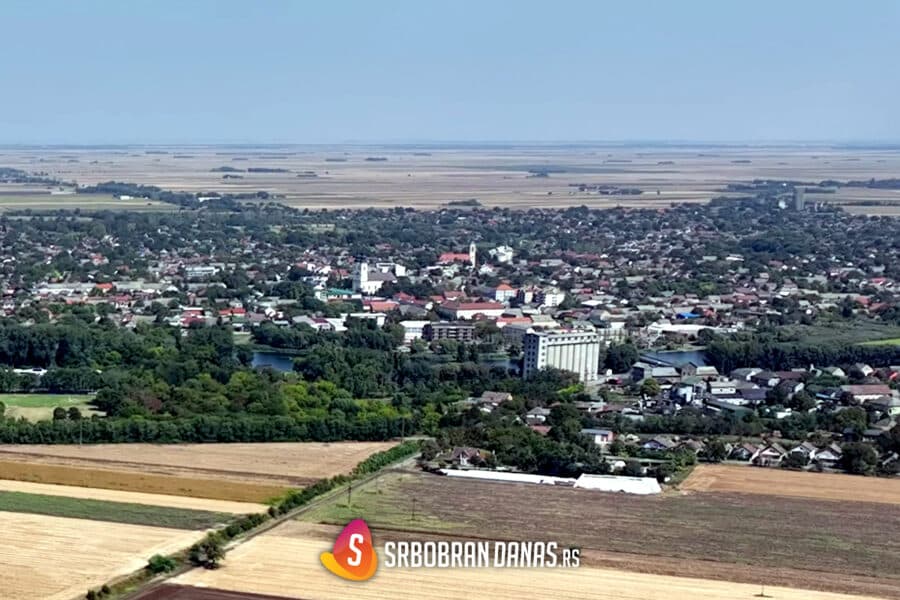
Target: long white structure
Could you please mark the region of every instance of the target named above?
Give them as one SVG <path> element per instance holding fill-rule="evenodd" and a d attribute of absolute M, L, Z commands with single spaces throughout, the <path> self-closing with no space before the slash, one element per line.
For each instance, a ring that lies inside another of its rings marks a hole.
<path fill-rule="evenodd" d="M 651 477 L 631 477 L 607 475 L 582 474 L 576 481 L 574 487 L 599 491 L 612 492 L 622 492 L 641 495 L 657 494 L 662 492 L 661 487 L 656 479 Z"/>
<path fill-rule="evenodd" d="M 567 478 L 551 476 L 498 471 L 478 470 L 464 470 L 440 469 L 440 473 L 447 476 L 463 478 L 495 481 L 515 483 L 523 483 L 553 485 L 565 485 L 572 486 L 576 481 L 572 478 Z"/>
<path fill-rule="evenodd" d="M 585 330 L 552 330 L 539 332 L 531 331 L 525 334 L 523 341 L 524 359 L 523 376 L 527 378 L 535 372 L 550 367 L 575 372 L 582 382 L 597 381 L 601 347 L 600 337 L 595 331 Z"/>
<path fill-rule="evenodd" d="M 631 477 L 608 475 L 599 475 L 583 474 L 578 479 L 570 478 L 509 472 L 482 470 L 466 470 L 440 469 L 441 474 L 452 477 L 511 483 L 523 483 L 572 487 L 596 491 L 613 492 L 620 492 L 641 495 L 657 494 L 662 492 L 661 487 L 655 478 L 649 477 Z"/>

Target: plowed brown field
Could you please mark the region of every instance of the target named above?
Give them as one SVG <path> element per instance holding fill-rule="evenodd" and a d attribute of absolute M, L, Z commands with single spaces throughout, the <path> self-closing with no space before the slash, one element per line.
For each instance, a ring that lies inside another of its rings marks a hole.
<path fill-rule="evenodd" d="M 699 465 L 679 488 L 683 490 L 699 492 L 730 492 L 853 502 L 865 501 L 900 505 L 900 478 L 889 479 L 838 474 L 804 472 L 730 465 Z"/>
<path fill-rule="evenodd" d="M 179 584 L 311 600 L 425 599 L 464 600 L 487 598 L 518 600 L 533 598 L 553 598 L 557 600 L 582 600 L 586 598 L 605 600 L 752 600 L 761 590 L 761 586 L 703 579 L 646 574 L 588 566 L 572 569 L 380 569 L 372 579 L 364 583 L 342 581 L 324 569 L 318 559 L 319 553 L 331 549 L 331 541 L 338 531 L 335 527 L 329 536 L 306 535 L 301 524 L 287 523 L 238 547 L 229 554 L 223 567 L 214 571 L 194 570 L 174 580 Z M 766 595 L 781 600 L 871 600 L 878 596 L 857 596 L 782 587 L 766 587 Z"/>

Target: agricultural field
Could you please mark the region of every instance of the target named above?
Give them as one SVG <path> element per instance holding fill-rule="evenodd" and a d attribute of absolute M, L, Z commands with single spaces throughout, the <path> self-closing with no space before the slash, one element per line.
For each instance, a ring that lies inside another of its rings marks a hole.
<path fill-rule="evenodd" d="M 324 528 L 290 521 L 241 545 L 229 553 L 223 567 L 215 571 L 193 570 L 175 579 L 175 584 L 308 600 L 349 600 L 389 598 L 468 600 L 472 598 L 493 598 L 515 600 L 530 598 L 625 600 L 722 600 L 751 599 L 761 592 L 761 586 L 703 579 L 639 573 L 593 566 L 583 566 L 577 569 L 468 569 L 437 569 L 421 570 L 380 568 L 373 579 L 363 584 L 342 581 L 325 571 L 319 563 L 318 554 L 329 549 L 340 528 Z M 871 600 L 877 596 L 855 596 L 766 585 L 766 595 L 783 600 Z M 142 595 L 139 600 L 181 600 L 195 597 L 178 588 L 170 588 L 168 593 Z M 217 593 L 207 595 L 210 600 L 241 598 Z M 379 544 L 376 530 L 376 552 Z"/>
<path fill-rule="evenodd" d="M 900 152 L 893 149 L 852 149 L 823 146 L 772 147 L 734 146 L 648 146 L 615 144 L 446 147 L 351 146 L 141 147 L 117 149 L 0 149 L 0 166 L 45 172 L 51 177 L 86 185 L 113 180 L 153 185 L 166 189 L 193 192 L 248 193 L 267 191 L 285 204 L 302 208 L 389 208 L 398 206 L 435 209 L 454 202 L 476 199 L 483 205 L 516 208 L 586 206 L 597 208 L 626 207 L 664 208 L 675 202 L 705 202 L 723 194 L 722 189 L 730 182 L 748 182 L 754 179 L 825 180 L 860 180 L 895 177 L 900 167 Z M 900 207 L 899 191 L 842 188 L 835 194 L 820 194 L 814 200 L 834 203 L 865 214 L 885 214 Z M 125 201 L 103 198 L 78 200 L 72 196 L 42 196 L 43 200 L 25 199 L 17 207 L 67 207 L 79 204 L 84 208 L 162 209 L 139 199 Z M 642 190 L 641 194 L 604 195 L 578 186 L 582 184 Z M 866 206 L 878 202 L 885 206 Z"/>
<path fill-rule="evenodd" d="M 1 393 L 0 402 L 7 407 L 4 414 L 7 418 L 24 418 L 30 421 L 36 421 L 52 419 L 54 409 L 58 407 L 68 409 L 72 407 L 78 408 L 84 417 L 89 417 L 95 414 L 103 416 L 103 412 L 96 409 L 90 404 L 93 399 L 93 395 L 85 394 L 58 394 L 28 393 Z"/>
<path fill-rule="evenodd" d="M 268 596 L 213 589 L 208 589 L 186 586 L 164 584 L 148 590 L 135 596 L 130 600 L 284 600 L 283 597 Z"/>
<path fill-rule="evenodd" d="M 105 501 L 115 503 L 121 503 L 192 510 L 208 511 L 236 515 L 264 512 L 268 507 L 262 504 L 236 502 L 179 496 L 110 490 L 95 488 L 23 482 L 24 481 L 0 480 L 0 493 L 13 492 L 46 496 L 60 496 L 68 498 Z"/>
<path fill-rule="evenodd" d="M 357 464 L 373 454 L 394 446 L 391 442 L 344 442 L 332 443 L 208 444 L 157 445 L 140 444 L 76 445 L 0 445 L 0 479 L 99 488 L 124 491 L 207 498 L 240 502 L 262 503 L 283 494 L 287 489 L 301 487 L 319 479 L 350 472 Z"/>
<path fill-rule="evenodd" d="M 838 502 L 747 493 L 710 492 L 689 494 L 672 492 L 656 496 L 632 496 L 566 488 L 463 480 L 416 473 L 391 472 L 354 491 L 350 507 L 345 496 L 315 507 L 301 517 L 305 522 L 341 525 L 359 516 L 383 536 L 413 531 L 453 537 L 546 540 L 586 549 L 586 562 L 593 566 L 611 566 L 669 575 L 703 572 L 706 578 L 743 582 L 806 587 L 820 590 L 900 598 L 900 571 L 882 568 L 900 554 L 900 505 L 870 502 Z"/>
<path fill-rule="evenodd" d="M 700 493 L 721 492 L 778 496 L 849 502 L 863 502 L 882 503 L 900 506 L 900 479 L 872 478 L 842 474 L 801 472 L 719 464 L 719 465 L 698 465 L 686 480 L 679 486 L 681 490 Z"/>
<path fill-rule="evenodd" d="M 9 600 L 69 600 L 82 597 L 89 587 L 96 587 L 116 577 L 129 574 L 144 567 L 148 559 L 155 554 L 173 553 L 189 546 L 204 535 L 204 530 L 188 531 L 163 527 L 113 523 L 82 519 L 19 513 L 0 512 L 0 528 L 4 533 L 4 544 L 0 545 L 0 571 L 4 572 L 0 596 Z"/>

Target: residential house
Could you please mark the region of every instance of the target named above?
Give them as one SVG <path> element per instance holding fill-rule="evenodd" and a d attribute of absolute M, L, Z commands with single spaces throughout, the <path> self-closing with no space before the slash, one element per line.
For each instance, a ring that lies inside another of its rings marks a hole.
<path fill-rule="evenodd" d="M 658 436 L 646 441 L 641 444 L 640 447 L 645 450 L 649 450 L 666 451 L 674 449 L 677 445 L 674 441 L 669 438 Z"/>
<path fill-rule="evenodd" d="M 598 446 L 605 451 L 609 444 L 615 440 L 615 434 L 612 430 L 606 429 L 600 429 L 588 428 L 581 430 L 581 434 L 588 437 Z"/>
<path fill-rule="evenodd" d="M 786 457 L 788 452 L 777 441 L 766 445 L 757 451 L 757 452 L 751 459 L 752 464 L 765 467 L 780 466 Z"/>

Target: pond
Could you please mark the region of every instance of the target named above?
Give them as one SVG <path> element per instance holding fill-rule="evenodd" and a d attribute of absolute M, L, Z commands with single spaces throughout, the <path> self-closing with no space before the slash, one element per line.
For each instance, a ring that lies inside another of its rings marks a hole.
<path fill-rule="evenodd" d="M 273 352 L 266 352 L 254 351 L 251 364 L 254 368 L 269 367 L 277 371 L 284 372 L 289 372 L 293 371 L 293 360 L 294 356 L 289 354 Z"/>

